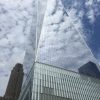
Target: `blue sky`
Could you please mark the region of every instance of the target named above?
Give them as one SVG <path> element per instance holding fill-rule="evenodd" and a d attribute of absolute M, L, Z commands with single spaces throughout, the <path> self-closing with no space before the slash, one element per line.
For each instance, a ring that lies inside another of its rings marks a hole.
<path fill-rule="evenodd" d="M 94 55 L 98 60 L 99 62 L 100 57 L 99 59 L 100 55 L 100 0 L 79 0 L 81 1 L 77 0 L 62 0 L 62 2 L 67 10 L 70 11 L 68 10 L 73 8 L 73 7 L 77 10 L 76 13 L 78 16 L 82 10 L 83 15 L 81 17 L 82 24 L 83 26 L 83 31 L 84 29 L 83 33 L 84 33 L 86 37 L 85 39 L 87 43 Z M 77 3 L 76 4 L 76 5 L 73 4 Z"/>
<path fill-rule="evenodd" d="M 46 51 L 51 51 L 50 46 L 53 48 L 51 53 L 54 57 L 55 54 L 53 54 L 53 49 L 55 53 L 55 50 L 52 44 L 56 45 L 58 50 L 57 53 L 60 54 L 60 53 L 63 54 L 63 57 L 66 55 L 62 52 L 62 50 L 66 50 L 69 52 L 64 52 L 68 54 L 69 54 L 70 58 L 69 62 L 70 63 L 74 64 L 75 61 L 76 63 L 78 59 L 84 58 L 85 59 L 83 62 L 89 60 L 89 59 L 94 60 L 93 54 L 94 55 L 98 61 L 99 64 L 100 62 L 100 38 L 99 40 L 100 34 L 100 4 L 100 0 L 57 0 L 61 3 L 58 4 L 61 6 L 57 6 L 56 0 L 49 0 L 47 1 L 51 3 L 46 12 L 51 16 L 49 16 L 43 20 L 44 16 L 43 16 L 46 9 L 47 0 L 39 0 L 38 16 L 38 20 L 37 21 L 36 12 L 36 0 L 0 0 L 0 52 L 0 82 L 2 82 L 3 86 L 0 86 L 0 95 L 3 95 L 6 88 L 7 84 L 10 74 L 10 72 L 13 67 L 17 62 L 24 63 L 24 70 L 26 74 L 29 70 L 30 68 L 29 67 L 33 64 L 35 51 L 34 53 L 35 46 L 36 28 L 38 26 L 37 31 L 39 37 L 40 33 L 43 33 L 44 28 L 46 28 L 49 32 L 49 34 L 41 35 L 42 39 L 43 37 L 46 42 L 47 41 L 45 44 L 46 45 L 45 50 L 43 50 L 42 54 L 46 52 L 47 56 L 43 56 L 44 58 L 48 56 L 48 52 Z M 70 56 L 70 54 L 75 53 L 74 49 L 70 49 L 74 46 L 81 52 L 76 52 L 75 58 L 78 54 L 83 56 L 78 56 L 76 62 L 74 57 Z M 89 48 L 87 48 L 79 37 L 79 32 L 84 39 L 87 44 L 88 44 Z M 59 33 L 63 33 L 64 30 L 66 33 L 69 29 L 69 32 L 65 38 Z M 68 44 L 64 41 L 67 39 L 70 41 L 72 38 L 72 44 Z M 51 59 L 55 61 L 54 63 L 56 63 L 56 56 L 55 57 Z M 40 48 L 41 48 L 45 45 L 44 44 L 40 44 Z M 67 62 L 63 59 L 62 63 L 64 66 L 64 62 Z M 72 28 L 71 25 L 73 26 L 74 25 L 76 27 Z M 64 27 L 62 27 L 58 28 L 59 25 Z M 93 55 L 92 56 L 90 50 L 92 51 Z M 45 24 L 45 19 L 48 22 L 46 23 Z M 51 24 L 52 21 L 56 23 Z M 42 21 L 43 23 L 43 28 L 41 27 L 42 25 Z M 70 46 L 69 47 L 68 49 L 66 45 Z M 44 38 L 45 37 L 47 37 L 47 40 Z M 67 48 L 64 48 L 64 44 L 65 46 Z M 59 60 L 61 56 L 59 55 Z M 70 61 L 73 60 L 73 63 L 71 62 Z M 51 42 L 49 41 L 54 40 Z M 55 44 L 60 43 L 57 45 Z M 78 62 L 81 63 L 82 65 L 82 62 Z M 38 23 L 35 22 L 38 21 Z M 65 19 L 65 24 L 64 22 Z M 49 30 L 48 28 L 49 25 Z M 56 41 L 55 39 L 56 36 Z M 76 40 L 79 39 L 78 41 Z M 42 43 L 44 42 L 43 40 Z M 48 47 L 49 44 L 49 49 Z M 87 54 L 87 59 L 86 57 Z"/>
<path fill-rule="evenodd" d="M 95 21 L 93 26 L 92 24 L 93 30 L 93 35 L 92 33 L 90 38 L 88 37 L 90 40 L 89 39 L 88 44 L 96 58 L 99 60 L 100 50 L 100 22 L 99 24 L 100 20 L 100 16 L 99 15 L 96 19 L 96 21 Z"/>

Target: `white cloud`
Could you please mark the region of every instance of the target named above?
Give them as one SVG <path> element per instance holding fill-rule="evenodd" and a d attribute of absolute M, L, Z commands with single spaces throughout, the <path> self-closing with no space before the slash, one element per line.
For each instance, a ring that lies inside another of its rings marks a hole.
<path fill-rule="evenodd" d="M 87 1 L 84 3 L 88 6 L 93 4 L 93 0 L 87 0 Z"/>
<path fill-rule="evenodd" d="M 53 13 L 56 9 L 56 2 L 57 1 L 53 0 L 50 2 L 48 0 L 49 4 L 48 6 L 49 6 L 47 9 L 49 15 L 53 14 Z M 51 5 L 52 3 L 52 7 Z"/>
<path fill-rule="evenodd" d="M 87 14 L 88 17 L 91 23 L 92 23 L 96 20 L 95 19 L 94 11 L 92 9 L 90 10 L 89 11 Z"/>
<path fill-rule="evenodd" d="M 96 18 L 96 16 L 100 15 L 100 11 L 98 10 L 100 10 L 99 5 L 100 7 L 100 1 L 99 0 L 95 1 L 93 0 L 89 0 L 85 2 L 85 6 L 87 10 L 87 14 L 86 12 L 87 17 L 90 21 L 90 23 L 94 23 Z"/>
<path fill-rule="evenodd" d="M 80 33 L 84 38 L 85 39 L 87 40 L 87 35 L 84 29 L 84 26 L 82 21 L 84 17 L 85 12 L 84 11 L 83 7 L 82 9 L 83 4 L 82 1 L 78 1 L 78 0 L 71 1 L 61 0 L 63 5 L 64 9 L 67 13 L 70 18 L 69 21 L 70 19 L 70 21 L 75 27 L 79 32 L 80 30 Z M 68 7 L 67 5 L 68 3 Z"/>
<path fill-rule="evenodd" d="M 3 96 L 6 90 L 5 86 L 6 87 L 7 87 L 7 83 L 9 78 L 9 76 L 3 76 L 5 75 L 1 76 L 0 74 L 0 82 L 2 86 L 0 86 L 0 95 L 2 95 Z M 10 73 L 9 72 L 9 74 L 10 74 Z"/>
<path fill-rule="evenodd" d="M 31 25 L 34 23 L 37 23 L 33 21 L 34 14 L 35 15 L 37 14 L 33 12 L 36 12 L 35 6 L 36 2 L 35 2 L 36 0 L 4 0 L 0 0 L 0 81 L 5 82 L 0 84 L 5 84 L 2 86 L 0 86 L 0 95 L 4 96 L 3 95 L 7 85 L 11 69 L 13 68 L 15 64 L 19 62 L 22 63 L 23 63 L 25 55 L 26 49 L 26 48 L 30 48 L 31 50 L 29 51 L 33 52 L 33 48 L 32 48 L 34 44 L 33 43 L 32 37 L 31 37 L 34 32 L 35 28 L 35 27 Z M 33 27 L 33 32 L 30 31 L 32 31 L 31 28 Z M 27 67 L 25 66 L 24 66 L 25 68 Z M 33 37 L 34 39 L 34 34 Z"/>
<path fill-rule="evenodd" d="M 61 0 L 65 8 L 65 9 L 67 12 L 71 20 L 77 29 L 81 31 L 81 35 L 83 35 L 84 39 L 89 42 L 93 33 L 94 33 L 93 30 L 89 29 L 86 24 L 91 24 L 90 28 L 92 25 L 93 25 L 96 20 L 96 19 L 100 14 L 100 6 L 99 8 L 100 3 L 99 1 L 91 0 L 84 0 L 86 1 L 78 0 Z"/>

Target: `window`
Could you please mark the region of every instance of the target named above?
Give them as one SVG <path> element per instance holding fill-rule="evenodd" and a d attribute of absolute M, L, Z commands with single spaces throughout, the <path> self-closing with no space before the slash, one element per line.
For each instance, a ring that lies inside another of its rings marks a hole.
<path fill-rule="evenodd" d="M 25 100 L 30 100 L 29 92 L 28 92 L 24 99 Z"/>

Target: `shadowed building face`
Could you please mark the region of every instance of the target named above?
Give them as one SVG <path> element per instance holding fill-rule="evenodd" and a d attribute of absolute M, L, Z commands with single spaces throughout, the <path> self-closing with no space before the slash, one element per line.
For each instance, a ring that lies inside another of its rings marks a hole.
<path fill-rule="evenodd" d="M 92 77 L 99 78 L 100 80 L 100 71 L 98 69 L 97 65 L 94 63 L 90 61 L 90 62 L 87 63 L 82 66 L 78 69 L 80 74 L 82 74 L 87 75 Z"/>
<path fill-rule="evenodd" d="M 10 78 L 8 84 L 4 97 L 7 98 L 11 98 L 15 100 L 17 100 L 19 96 L 21 89 L 23 78 L 24 73 L 23 72 L 23 65 L 18 63 L 18 65 L 17 63 L 11 72 Z"/>

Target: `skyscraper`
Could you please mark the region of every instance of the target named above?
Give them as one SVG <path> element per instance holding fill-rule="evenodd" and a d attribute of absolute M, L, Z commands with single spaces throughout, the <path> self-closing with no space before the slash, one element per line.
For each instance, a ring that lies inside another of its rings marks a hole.
<path fill-rule="evenodd" d="M 78 74 L 80 73 L 74 73 L 76 72 L 69 71 L 65 69 L 53 66 L 47 65 L 48 64 L 38 63 L 39 62 L 35 63 L 24 85 L 23 86 L 21 94 L 19 100 L 82 100 L 99 100 L 100 98 L 100 80 L 87 76 L 83 75 Z"/>
<path fill-rule="evenodd" d="M 19 63 L 17 63 L 11 72 L 11 73 L 8 84 L 5 94 L 3 97 L 0 97 L 0 100 L 18 100 L 20 94 L 23 81 L 23 75 L 24 77 L 23 69 L 23 65 Z M 1 85 L 2 87 L 2 84 Z"/>
<path fill-rule="evenodd" d="M 83 65 L 89 62 L 90 61 L 94 63 L 96 63 L 97 68 L 98 66 L 97 62 L 91 51 L 84 40 L 81 33 L 78 29 L 74 24 L 62 3 L 62 0 L 43 0 L 45 1 L 38 0 L 34 0 L 35 3 L 37 8 L 37 19 L 36 30 L 34 33 L 36 37 L 35 46 L 35 56 L 32 68 L 27 77 L 25 82 L 24 82 L 21 94 L 19 100 L 99 100 L 100 98 L 100 80 L 92 77 L 92 81 L 90 76 L 87 76 L 82 73 L 82 75 L 78 74 L 78 69 Z M 43 12 L 41 13 L 39 12 L 42 11 L 40 7 L 41 6 L 43 7 Z M 45 6 L 42 5 L 44 4 Z"/>
<path fill-rule="evenodd" d="M 21 89 L 23 78 L 24 73 L 23 72 L 23 67 L 22 66 L 24 65 L 20 64 L 16 64 L 12 71 L 11 70 L 11 74 L 8 84 L 4 97 L 8 99 L 9 100 L 10 98 L 16 100 L 17 100 L 21 91 Z"/>
<path fill-rule="evenodd" d="M 70 70 L 78 72 L 78 68 L 86 63 L 90 61 L 97 63 L 96 60 L 91 51 L 84 40 L 81 33 L 73 23 L 73 22 L 67 12 L 62 3 L 62 0 L 48 0 L 47 5 L 47 7 L 45 13 L 42 27 L 41 31 L 40 38 L 37 50 L 36 60 L 39 62 L 40 62 L 52 65 L 61 67 Z"/>

